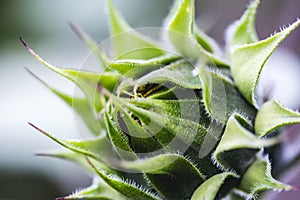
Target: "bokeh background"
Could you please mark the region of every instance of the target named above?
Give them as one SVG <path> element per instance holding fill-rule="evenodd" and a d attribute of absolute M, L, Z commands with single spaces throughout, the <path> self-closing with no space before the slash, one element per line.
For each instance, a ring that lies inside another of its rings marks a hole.
<path fill-rule="evenodd" d="M 1 0 L 0 5 L 0 200 L 9 199 L 32 200 L 39 199 L 48 200 L 69 194 L 77 188 L 84 187 L 90 184 L 92 177 L 76 166 L 67 162 L 53 159 L 34 156 L 35 153 L 42 152 L 60 147 L 31 128 L 26 122 L 31 122 L 44 129 L 59 136 L 69 138 L 77 138 L 77 127 L 73 112 L 62 101 L 52 94 L 26 72 L 25 67 L 27 67 L 48 83 L 72 94 L 73 85 L 46 69 L 27 52 L 18 40 L 19 35 L 37 52 L 45 58 L 58 66 L 77 68 L 81 66 L 88 54 L 88 50 L 69 28 L 68 21 L 72 21 L 78 24 L 92 36 L 95 40 L 100 42 L 108 38 L 108 28 L 105 4 L 105 0 L 62 0 L 58 1 L 36 0 Z M 263 73 L 262 87 L 258 93 L 262 93 L 264 86 L 272 85 L 272 92 L 274 96 L 288 106 L 294 109 L 300 108 L 300 29 L 298 29 L 282 44 L 272 57 Z M 220 44 L 224 45 L 223 34 L 226 26 L 241 15 L 249 0 L 196 0 L 197 22 L 200 27 L 215 38 Z M 260 38 L 265 38 L 283 25 L 287 25 L 300 17 L 300 0 L 262 0 L 257 17 L 257 29 Z M 122 0 L 113 1 L 133 27 L 160 27 L 163 18 L 167 15 L 172 0 Z M 299 169 L 294 169 L 284 177 L 284 181 L 300 186 L 299 175 Z M 269 199 L 298 199 L 299 191 L 279 194 L 270 193 Z M 300 128 L 294 126 L 293 131 L 300 133 Z M 297 145 L 294 145 L 296 149 L 291 151 L 298 152 Z"/>

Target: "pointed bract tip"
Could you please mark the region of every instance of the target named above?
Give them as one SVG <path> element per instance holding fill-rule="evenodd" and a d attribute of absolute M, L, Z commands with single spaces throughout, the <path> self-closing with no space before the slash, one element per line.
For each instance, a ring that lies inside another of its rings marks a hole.
<path fill-rule="evenodd" d="M 21 36 L 19 36 L 19 39 L 26 49 L 30 49 L 26 42 L 23 40 Z"/>
<path fill-rule="evenodd" d="M 19 39 L 24 46 L 32 55 L 37 56 L 36 54 L 29 46 L 22 38 L 23 37 L 19 37 Z"/>
<path fill-rule="evenodd" d="M 41 133 L 49 137 L 51 136 L 46 132 L 43 130 L 39 128 L 33 124 L 29 122 L 28 123 L 28 124 L 37 130 Z"/>
<path fill-rule="evenodd" d="M 85 34 L 78 25 L 71 21 L 68 22 L 68 23 L 71 28 L 74 32 L 80 39 L 85 40 Z"/>
<path fill-rule="evenodd" d="M 33 155 L 38 156 L 46 156 L 44 157 L 48 156 L 47 157 L 51 156 L 51 154 L 43 153 L 36 153 Z"/>
<path fill-rule="evenodd" d="M 38 130 L 39 130 L 39 128 L 35 126 L 35 125 L 30 122 L 28 122 L 29 125 Z"/>
<path fill-rule="evenodd" d="M 74 29 L 78 28 L 77 27 L 77 26 L 73 21 L 69 21 L 67 22 L 71 29 L 74 31 Z"/>
<path fill-rule="evenodd" d="M 25 67 L 25 70 L 32 76 L 40 82 L 47 87 L 49 87 L 47 83 L 40 78 L 29 69 L 30 68 Z"/>
<path fill-rule="evenodd" d="M 28 67 L 24 67 L 27 72 L 32 76 L 37 79 L 40 80 L 39 76 L 38 78 L 37 75 L 34 74 Z"/>

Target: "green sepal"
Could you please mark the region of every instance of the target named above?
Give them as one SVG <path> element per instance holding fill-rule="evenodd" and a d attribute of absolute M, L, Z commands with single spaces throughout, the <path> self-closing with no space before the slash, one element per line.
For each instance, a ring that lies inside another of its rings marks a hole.
<path fill-rule="evenodd" d="M 175 85 L 176 86 L 169 85 L 169 87 L 167 87 L 167 89 L 162 90 L 158 92 L 151 93 L 148 97 L 150 99 L 154 99 L 167 100 L 171 100 L 169 99 L 173 100 L 176 99 L 176 95 L 174 93 L 179 90 L 182 89 Z"/>
<path fill-rule="evenodd" d="M 130 180 L 123 180 L 119 177 L 115 175 L 111 174 L 109 174 L 104 170 L 100 170 L 95 167 L 93 163 L 89 160 L 88 161 L 100 178 L 108 185 L 114 189 L 130 199 L 143 200 L 162 200 L 157 195 L 151 192 L 146 188 L 145 188 Z"/>
<path fill-rule="evenodd" d="M 190 173 L 194 174 L 197 177 L 201 177 L 201 179 L 205 180 L 205 177 L 190 160 L 179 154 L 166 153 L 164 154 L 160 154 L 155 156 L 142 159 L 140 159 L 133 161 L 125 161 L 120 165 L 123 167 L 128 170 L 132 170 L 140 172 L 143 172 L 147 174 L 165 174 L 170 173 L 169 168 L 167 168 L 171 165 L 178 165 L 178 167 L 174 167 L 180 169 L 179 165 L 180 166 L 185 165 L 191 170 L 185 170 L 188 171 L 194 171 Z"/>
<path fill-rule="evenodd" d="M 183 60 L 182 60 L 175 62 L 163 68 L 153 71 L 138 79 L 136 83 L 135 84 L 135 88 L 134 90 L 136 91 L 138 87 L 144 84 L 151 83 L 165 83 L 170 82 L 177 85 L 185 88 L 194 89 L 199 89 L 203 86 L 201 86 L 201 82 L 198 76 L 196 70 L 194 75 L 192 71 L 196 68 L 189 63 Z"/>
<path fill-rule="evenodd" d="M 244 127 L 243 127 L 239 121 L 243 118 L 241 115 L 234 113 L 229 119 L 226 125 L 226 127 L 222 137 L 213 155 L 213 159 L 215 160 L 216 164 L 220 166 L 222 169 L 229 170 L 233 170 L 240 174 L 251 164 L 257 151 L 258 150 L 265 147 L 271 146 L 279 142 L 277 138 L 266 139 L 262 139 L 254 135 L 254 134 Z M 243 123 L 246 121 L 245 119 Z"/>
<path fill-rule="evenodd" d="M 168 31 L 168 37 L 175 48 L 185 57 L 189 59 L 195 60 L 200 59 L 199 56 L 204 56 L 203 52 L 200 54 L 198 54 L 201 48 L 204 50 L 198 43 L 193 35 L 194 21 L 195 16 L 194 12 L 194 0 L 178 0 L 174 2 L 173 7 L 166 20 L 165 26 Z"/>
<path fill-rule="evenodd" d="M 164 51 L 157 46 L 154 41 L 152 41 L 144 36 L 143 36 L 131 28 L 124 19 L 114 6 L 111 0 L 107 0 L 108 7 L 111 27 L 111 33 L 115 56 L 116 57 L 112 60 L 117 59 L 148 59 L 164 55 Z"/>
<path fill-rule="evenodd" d="M 180 57 L 175 55 L 170 55 L 166 54 L 158 57 L 151 58 L 146 60 L 142 59 L 128 59 L 116 60 L 109 63 L 109 67 L 116 70 L 125 75 L 131 77 L 131 75 L 136 75 L 149 71 L 155 70 L 165 66 L 179 59 L 180 59 Z"/>
<path fill-rule="evenodd" d="M 178 32 L 188 36 L 192 35 L 194 26 L 195 11 L 194 10 L 194 0 L 177 0 L 179 1 L 175 1 L 172 10 L 171 10 L 169 15 L 166 20 L 166 25 L 165 25 L 169 30 Z"/>
<path fill-rule="evenodd" d="M 194 98 L 188 99 L 165 100 L 159 99 L 142 98 L 138 98 L 130 100 L 131 103 L 137 106 L 144 108 L 148 110 L 152 110 L 152 112 L 166 116 L 176 117 L 177 118 L 181 118 L 195 122 L 200 124 L 205 127 L 208 127 L 209 123 L 211 122 L 208 116 L 206 115 L 204 106 L 202 104 L 199 99 L 196 98 L 199 96 L 194 96 Z M 189 93 L 186 93 L 186 96 L 189 96 Z M 192 110 L 195 112 L 190 112 Z"/>
<path fill-rule="evenodd" d="M 158 150 L 162 148 L 162 146 L 159 141 L 157 141 L 153 134 L 149 131 L 140 125 L 138 121 L 134 119 L 132 115 L 128 114 L 128 110 L 123 109 L 121 106 L 115 105 L 118 106 L 118 111 L 119 109 L 121 118 L 120 116 L 119 123 L 122 127 L 121 123 L 124 123 L 122 129 L 130 139 L 130 143 L 131 147 L 135 153 L 149 153 Z"/>
<path fill-rule="evenodd" d="M 284 184 L 274 179 L 271 174 L 271 164 L 268 158 L 269 157 L 262 157 L 261 155 L 257 155 L 256 159 L 246 171 L 241 180 L 239 187 L 241 190 L 248 194 L 248 199 L 254 198 L 259 192 L 266 190 L 275 190 L 279 191 L 284 190 L 288 191 L 293 189 L 293 187 L 289 185 Z"/>
<path fill-rule="evenodd" d="M 272 131 L 283 126 L 289 125 L 292 124 L 300 123 L 300 113 L 296 112 L 293 111 L 285 107 L 278 102 L 277 103 L 274 99 L 263 104 L 259 111 L 258 112 L 255 121 L 255 132 L 259 137 L 263 137 L 265 136 Z"/>
<path fill-rule="evenodd" d="M 251 4 L 249 5 L 247 9 L 239 20 L 236 21 L 229 25 L 226 31 L 226 44 L 229 52 L 229 56 L 231 55 L 230 54 L 237 46 L 256 42 L 258 39 L 257 34 L 255 28 L 255 20 L 257 8 L 260 2 L 260 0 L 252 0 Z"/>
<path fill-rule="evenodd" d="M 227 182 L 229 178 L 230 179 L 237 179 L 238 177 L 237 175 L 231 172 L 226 172 L 219 174 L 215 175 L 207 180 L 198 187 L 193 194 L 191 200 L 212 200 L 219 199 L 221 196 L 222 186 L 224 186 L 226 184 L 231 184 Z"/>
<path fill-rule="evenodd" d="M 193 160 L 198 162 L 201 170 L 207 174 L 215 173 L 215 169 L 210 161 L 210 153 L 214 148 L 218 141 L 218 134 L 222 133 L 222 128 L 212 122 L 206 114 L 203 106 L 200 100 L 191 98 L 192 99 L 165 100 L 143 98 L 139 98 L 130 100 L 131 103 L 139 108 L 134 107 L 130 110 L 144 122 L 146 128 L 150 130 L 154 130 L 155 137 L 166 147 L 184 152 L 186 151 L 186 155 L 190 155 Z M 188 151 L 184 148 L 188 148 Z"/>
<path fill-rule="evenodd" d="M 223 59 L 213 54 L 208 51 L 198 43 L 197 39 L 194 34 L 194 25 L 195 27 L 194 20 L 195 16 L 194 15 L 194 0 L 179 0 L 174 3 L 172 10 L 166 20 L 164 27 L 168 30 L 168 37 L 173 45 L 180 53 L 184 57 L 189 60 L 196 61 L 200 60 L 204 61 L 205 60 L 209 62 L 214 64 L 228 67 L 228 63 Z M 201 39 L 204 39 L 203 36 Z M 200 39 L 199 35 L 198 39 Z"/>
<path fill-rule="evenodd" d="M 131 199 L 123 195 L 105 183 L 105 182 L 98 178 L 94 178 L 92 185 L 84 189 L 77 191 L 74 193 L 68 196 L 60 198 L 55 199 L 58 200 L 76 200 L 80 199 L 95 200 L 129 200 Z"/>
<path fill-rule="evenodd" d="M 288 27 L 268 38 L 254 43 L 248 44 L 240 45 L 233 50 L 231 58 L 231 69 L 233 78 L 237 86 L 241 93 L 250 104 L 256 106 L 255 98 L 254 94 L 259 77 L 263 67 L 265 63 L 279 44 L 295 29 L 300 25 L 300 20 L 298 20 Z"/>
<path fill-rule="evenodd" d="M 203 48 L 204 49 L 210 53 L 218 55 L 221 55 L 221 49 L 220 47 L 214 39 L 209 36 L 200 29 L 195 25 L 194 26 L 194 32 L 195 38 L 197 41 Z"/>
<path fill-rule="evenodd" d="M 193 109 L 194 115 L 187 116 L 188 110 L 183 109 L 183 117 L 172 116 L 165 113 L 164 115 L 160 113 L 161 109 L 165 106 L 163 105 L 156 104 L 160 102 L 153 100 L 156 105 L 152 109 L 148 110 L 144 108 L 133 105 L 130 101 L 126 99 L 122 99 L 122 101 L 129 101 L 123 104 L 127 109 L 140 119 L 146 129 L 152 131 L 158 141 L 166 147 L 170 148 L 177 151 L 185 151 L 187 147 L 191 147 L 196 151 L 198 151 L 202 143 L 205 139 L 207 134 L 212 134 L 204 125 L 200 124 L 193 119 L 197 112 L 199 115 L 200 113 L 199 101 L 189 101 L 194 105 Z M 199 120 L 199 117 L 195 118 Z M 211 136 L 215 139 L 213 135 Z M 151 101 L 151 99 L 148 100 Z"/>
<path fill-rule="evenodd" d="M 232 81 L 228 78 L 216 71 L 204 69 L 200 69 L 199 74 L 203 87 L 203 99 L 204 105 L 209 116 L 210 116 L 219 123 L 225 125 L 228 119 L 234 112 L 238 112 L 245 113 L 250 120 L 254 120 L 256 112 L 255 108 L 248 104 L 245 100 L 239 93 Z"/>
<path fill-rule="evenodd" d="M 133 151 L 130 146 L 128 137 L 122 132 L 118 126 L 117 128 L 117 123 L 114 122 L 111 118 L 107 112 L 104 116 L 106 125 L 107 132 L 109 139 L 118 155 L 119 155 L 121 159 L 125 159 L 126 161 L 131 160 L 135 160 L 137 157 Z"/>
<path fill-rule="evenodd" d="M 183 156 L 176 154 L 169 154 L 169 153 L 131 162 L 124 162 L 123 165 L 126 169 L 130 169 L 145 172 L 147 177 L 153 186 L 155 188 L 164 196 L 169 199 L 175 200 L 184 199 L 188 199 L 191 195 L 194 190 L 205 180 L 204 176 L 191 161 Z M 181 189 L 179 190 L 174 190 L 175 186 Z"/>
<path fill-rule="evenodd" d="M 144 174 L 140 173 L 130 173 L 130 169 L 124 167 L 123 164 L 125 162 L 133 162 L 138 159 L 138 155 L 131 149 L 133 148 L 137 145 L 144 146 L 142 145 L 147 145 L 147 140 L 150 145 L 152 141 L 146 138 L 144 141 L 142 137 L 142 142 L 139 143 L 139 140 L 125 135 L 125 134 L 118 125 L 118 124 L 113 121 L 113 116 L 110 116 L 107 112 L 105 115 L 105 119 L 107 127 L 108 136 L 111 143 L 116 153 L 118 154 L 117 167 L 124 170 L 129 173 L 123 173 L 122 176 L 128 177 L 126 178 L 135 180 L 138 183 L 142 185 L 147 186 L 147 179 L 145 179 Z"/>

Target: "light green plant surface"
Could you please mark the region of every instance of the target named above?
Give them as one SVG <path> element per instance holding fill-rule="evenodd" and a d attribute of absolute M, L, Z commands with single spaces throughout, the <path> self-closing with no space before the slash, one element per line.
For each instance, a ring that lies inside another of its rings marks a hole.
<path fill-rule="evenodd" d="M 75 25 L 71 25 L 75 31 L 98 57 L 103 65 L 104 72 L 100 74 L 56 67 L 48 63 L 37 54 L 21 39 L 23 43 L 30 53 L 49 69 L 74 82 L 85 95 L 84 99 L 67 95 L 43 82 L 44 85 L 74 109 L 94 135 L 95 139 L 80 141 L 67 140 L 53 136 L 31 124 L 35 128 L 45 135 L 71 151 L 43 154 L 72 161 L 95 173 L 96 177 L 92 186 L 60 199 L 153 199 L 158 200 L 167 199 L 174 200 L 178 199 L 209 200 L 225 198 L 230 199 L 253 199 L 266 190 L 292 190 L 296 188 L 274 180 L 271 174 L 271 162 L 263 150 L 268 147 L 271 153 L 272 147 L 281 144 L 281 137 L 272 133 L 280 127 L 300 122 L 300 114 L 284 107 L 277 102 L 272 100 L 264 103 L 260 109 L 257 105 L 254 94 L 261 71 L 265 63 L 277 46 L 295 29 L 300 25 L 300 19 L 277 33 L 263 40 L 257 38 L 254 21 L 259 0 L 253 0 L 241 18 L 229 26 L 226 35 L 226 51 L 222 54 L 216 42 L 197 27 L 194 20 L 194 0 L 176 0 L 164 24 L 164 35 L 177 53 L 173 54 L 163 49 L 155 42 L 132 29 L 117 11 L 110 0 L 107 3 L 110 19 L 113 50 L 115 54 L 113 58 L 108 57 L 88 35 Z"/>

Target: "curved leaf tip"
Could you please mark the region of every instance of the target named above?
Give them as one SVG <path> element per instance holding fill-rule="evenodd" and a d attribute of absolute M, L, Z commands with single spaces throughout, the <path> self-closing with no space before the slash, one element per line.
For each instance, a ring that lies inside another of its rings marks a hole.
<path fill-rule="evenodd" d="M 19 39 L 25 48 L 32 54 L 36 56 L 37 55 L 29 46 L 22 38 L 20 35 Z"/>
<path fill-rule="evenodd" d="M 258 40 L 257 34 L 255 28 L 255 20 L 257 8 L 260 2 L 260 0 L 253 0 L 248 6 L 247 10 L 244 12 L 241 18 L 230 25 L 227 28 L 225 35 L 227 50 L 229 55 L 229 57 L 232 52 L 237 46 L 255 42 Z"/>
<path fill-rule="evenodd" d="M 300 25 L 300 20 L 298 20 L 286 28 L 275 34 L 263 40 L 256 42 L 237 46 L 232 52 L 231 65 L 232 76 L 239 90 L 248 102 L 254 106 L 258 107 L 256 101 L 254 93 L 262 70 L 266 62 L 281 42 L 294 30 Z"/>
<path fill-rule="evenodd" d="M 41 133 L 49 137 L 50 137 L 52 136 L 45 131 L 39 128 L 33 124 L 29 122 L 28 123 L 29 125 L 33 127 L 33 128 L 37 130 Z"/>
<path fill-rule="evenodd" d="M 115 58 L 119 60 L 120 59 L 149 59 L 160 56 L 164 55 L 165 53 L 160 47 L 156 45 L 154 41 L 147 37 L 132 29 L 123 17 L 118 11 L 113 4 L 111 0 L 107 0 L 107 4 L 109 13 L 111 31 L 110 35 L 113 36 L 112 39 L 113 49 L 115 54 Z"/>
<path fill-rule="evenodd" d="M 251 163 L 255 154 L 255 152 L 262 148 L 267 147 L 273 146 L 279 142 L 277 138 L 263 139 L 256 136 L 242 125 L 240 121 L 243 117 L 236 114 L 230 117 L 226 125 L 226 127 L 220 142 L 217 147 L 213 155 L 213 159 L 216 163 L 219 166 L 223 169 L 228 170 L 232 169 L 238 172 L 243 172 Z"/>
<path fill-rule="evenodd" d="M 259 111 L 255 120 L 255 132 L 257 136 L 263 137 L 267 135 L 269 133 L 276 129 L 287 125 L 300 123 L 300 114 L 299 112 L 295 112 L 283 106 L 279 103 L 276 101 L 272 100 L 267 102 L 263 104 Z"/>
<path fill-rule="evenodd" d="M 217 196 L 220 191 L 221 187 L 225 185 L 225 183 L 224 182 L 230 178 L 237 179 L 239 176 L 237 174 L 230 172 L 224 172 L 220 174 L 217 174 L 207 180 L 198 187 L 193 194 L 191 200 L 210 200 L 219 199 Z"/>
<path fill-rule="evenodd" d="M 257 155 L 256 159 L 252 164 L 247 170 L 243 176 L 240 183 L 239 188 L 248 194 L 248 199 L 252 199 L 259 193 L 266 190 L 275 190 L 280 191 L 284 190 L 286 191 L 293 190 L 294 187 L 280 182 L 273 178 L 271 174 L 271 164 L 269 159 L 268 156 Z"/>

